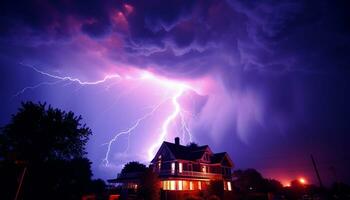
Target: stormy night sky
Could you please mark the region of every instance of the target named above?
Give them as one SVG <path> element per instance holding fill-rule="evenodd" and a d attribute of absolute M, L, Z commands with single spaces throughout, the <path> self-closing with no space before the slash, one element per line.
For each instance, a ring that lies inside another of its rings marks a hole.
<path fill-rule="evenodd" d="M 147 164 L 150 160 L 150 153 L 162 140 L 171 141 L 178 135 L 183 145 L 193 141 L 199 144 L 208 144 L 214 152 L 227 151 L 235 164 L 235 169 L 256 168 L 266 177 L 279 179 L 283 184 L 302 176 L 312 183 L 317 183 L 309 155 L 314 154 L 322 178 L 326 184 L 336 181 L 350 182 L 349 163 L 350 157 L 349 112 L 350 14 L 348 1 L 296 1 L 184 0 L 86 1 L 81 0 L 43 1 L 26 0 L 22 1 L 2 1 L 0 11 L 0 126 L 7 124 L 20 105 L 21 101 L 47 102 L 53 106 L 81 115 L 93 132 L 87 147 L 89 159 L 93 162 L 92 167 L 95 178 L 113 179 L 126 162 L 136 160 Z"/>

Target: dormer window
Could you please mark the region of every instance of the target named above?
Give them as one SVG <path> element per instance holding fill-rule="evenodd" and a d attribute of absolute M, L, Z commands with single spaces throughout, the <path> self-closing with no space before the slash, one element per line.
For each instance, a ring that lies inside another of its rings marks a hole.
<path fill-rule="evenodd" d="M 207 167 L 206 166 L 202 166 L 202 172 L 205 173 L 207 172 Z"/>
<path fill-rule="evenodd" d="M 183 171 L 183 164 L 181 163 L 179 163 L 179 173 L 182 173 Z"/>
<path fill-rule="evenodd" d="M 203 157 L 203 160 L 206 161 L 210 161 L 210 155 L 206 152 Z"/>

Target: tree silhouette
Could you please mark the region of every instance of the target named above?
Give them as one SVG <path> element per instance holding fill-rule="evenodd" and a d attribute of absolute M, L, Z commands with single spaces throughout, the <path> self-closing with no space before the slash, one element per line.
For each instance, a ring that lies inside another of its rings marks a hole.
<path fill-rule="evenodd" d="M 152 169 L 148 168 L 146 168 L 146 169 L 140 178 L 140 186 L 138 191 L 138 195 L 139 199 L 155 200 L 159 200 L 160 198 L 160 187 L 161 189 L 159 178 L 158 180 L 158 175 L 153 172 Z"/>
<path fill-rule="evenodd" d="M 282 191 L 283 187 L 283 185 L 278 180 L 272 179 L 267 179 L 267 186 L 268 192 L 272 192 L 277 193 Z"/>
<path fill-rule="evenodd" d="M 90 161 L 84 157 L 86 155 L 85 146 L 92 131 L 86 125 L 81 123 L 82 116 L 75 116 L 73 112 L 67 112 L 47 106 L 43 103 L 24 102 L 21 106 L 16 114 L 12 116 L 10 123 L 4 127 L 0 136 L 0 159 L 2 159 L 0 166 L 1 175 L 0 187 L 9 191 L 5 199 L 13 199 L 15 189 L 19 183 L 12 181 L 21 177 L 22 172 L 27 171 L 23 183 L 22 193 L 20 197 L 23 199 L 80 199 L 82 194 L 88 190 L 92 175 L 90 167 Z"/>
<path fill-rule="evenodd" d="M 198 144 L 194 142 L 190 142 L 187 146 L 187 147 L 191 147 L 189 148 L 194 149 L 198 147 L 199 145 Z"/>
<path fill-rule="evenodd" d="M 152 169 L 147 167 L 143 164 L 140 163 L 136 161 L 133 161 L 126 164 L 121 171 L 120 175 L 118 176 L 119 178 L 126 177 L 138 180 L 137 185 L 138 183 L 137 192 L 136 190 L 137 199 L 141 199 L 158 200 L 160 197 L 160 182 L 158 178 L 158 175 L 154 173 Z"/>
<path fill-rule="evenodd" d="M 236 179 L 233 183 L 237 189 L 241 192 L 245 193 L 250 192 L 267 192 L 268 188 L 268 181 L 262 177 L 262 176 L 259 172 L 254 169 L 249 169 L 245 170 L 238 170 L 233 173 L 233 174 L 236 178 Z"/>
<path fill-rule="evenodd" d="M 278 181 L 274 179 L 267 179 L 262 176 L 257 170 L 253 169 L 247 169 L 245 170 L 238 170 L 234 171 L 233 176 L 234 176 L 233 187 L 236 195 L 239 196 L 238 199 L 264 199 L 268 198 L 270 199 L 274 198 L 274 195 L 280 195 L 284 190 L 283 185 Z"/>
<path fill-rule="evenodd" d="M 36 104 L 32 102 L 23 103 L 17 114 L 13 115 L 10 123 L 4 127 L 2 140 L 4 140 L 2 150 L 8 155 L 0 155 L 6 159 L 19 160 L 23 160 L 31 163 L 44 162 L 51 159 L 59 159 L 68 160 L 82 157 L 86 154 L 85 149 L 85 144 L 87 143 L 89 135 L 91 135 L 91 131 L 85 124 L 81 124 L 82 116 L 75 116 L 73 112 L 66 112 L 59 109 L 55 109 L 45 104 L 40 103 Z"/>
<path fill-rule="evenodd" d="M 210 183 L 208 187 L 208 199 L 222 199 L 224 198 L 223 193 L 224 195 L 224 188 L 223 181 L 213 180 L 211 181 L 210 182 Z"/>
<path fill-rule="evenodd" d="M 132 161 L 132 162 L 127 163 L 123 168 L 121 172 L 121 174 L 131 173 L 136 172 L 145 172 L 147 168 L 145 165 L 140 163 L 136 161 Z"/>

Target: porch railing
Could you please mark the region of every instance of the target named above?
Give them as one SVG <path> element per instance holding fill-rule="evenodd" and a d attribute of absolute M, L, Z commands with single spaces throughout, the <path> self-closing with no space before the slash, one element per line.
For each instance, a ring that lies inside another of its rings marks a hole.
<path fill-rule="evenodd" d="M 197 178 L 206 179 L 223 179 L 223 177 L 227 178 L 226 174 L 224 177 L 222 174 L 218 173 L 209 173 L 205 172 L 191 171 L 181 171 L 183 172 L 176 171 L 166 170 L 162 170 L 157 173 L 161 176 L 170 176 L 187 177 Z"/>

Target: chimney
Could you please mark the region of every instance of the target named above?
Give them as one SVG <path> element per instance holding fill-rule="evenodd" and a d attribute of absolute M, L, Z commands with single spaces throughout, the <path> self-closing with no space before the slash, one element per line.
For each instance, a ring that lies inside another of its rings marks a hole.
<path fill-rule="evenodd" d="M 175 143 L 176 145 L 180 145 L 180 138 L 179 137 L 175 137 Z"/>

